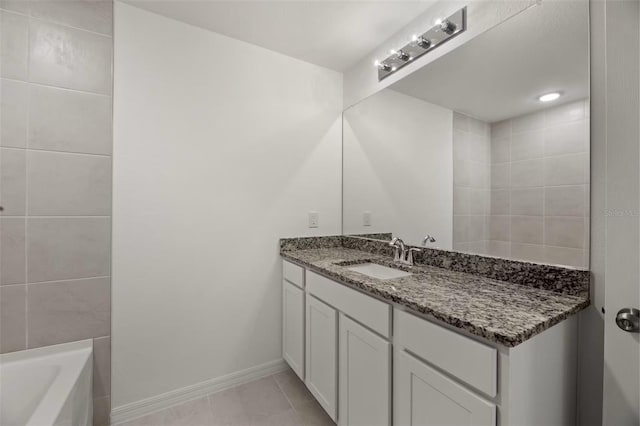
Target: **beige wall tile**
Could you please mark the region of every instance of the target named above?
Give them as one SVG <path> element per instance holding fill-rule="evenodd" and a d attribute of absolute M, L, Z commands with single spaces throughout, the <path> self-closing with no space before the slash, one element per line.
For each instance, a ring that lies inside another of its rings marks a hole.
<path fill-rule="evenodd" d="M 35 151 L 29 151 L 28 156 L 28 206 L 30 215 L 43 216 L 55 215 L 60 216 L 90 216 L 97 215 L 108 216 L 111 211 L 111 159 L 108 157 L 89 155 Z"/>
<path fill-rule="evenodd" d="M 532 244 L 543 244 L 543 218 L 540 216 L 511 216 L 511 241 Z"/>
<path fill-rule="evenodd" d="M 93 397 L 95 398 L 110 395 L 111 377 L 110 378 L 111 364 L 111 338 L 109 336 L 93 339 Z"/>
<path fill-rule="evenodd" d="M 29 38 L 28 23 L 28 18 L 25 16 L 5 11 L 0 11 L 0 76 L 13 79 L 27 81 L 28 42 Z"/>
<path fill-rule="evenodd" d="M 511 139 L 510 154 L 511 152 L 511 161 L 515 161 L 526 160 L 543 157 L 544 153 L 544 136 L 545 134 L 543 130 L 534 130 L 514 134 Z"/>
<path fill-rule="evenodd" d="M 545 156 L 553 156 L 574 153 L 579 153 L 587 151 L 588 129 L 588 123 L 584 120 L 579 120 L 554 126 L 546 129 L 544 133 L 544 150 Z"/>
<path fill-rule="evenodd" d="M 110 1 L 98 0 L 57 0 L 53 1 L 34 1 L 31 10 L 31 15 L 41 19 L 95 32 L 108 35 L 112 35 L 113 9 L 113 3 Z"/>
<path fill-rule="evenodd" d="M 511 135 L 511 120 L 506 120 L 496 123 L 492 123 L 490 126 L 490 135 L 492 139 L 496 139 L 509 138 Z"/>
<path fill-rule="evenodd" d="M 585 250 L 561 247 L 545 246 L 545 262 L 551 264 L 571 266 L 575 267 L 582 268 L 587 266 L 586 261 L 587 254 Z"/>
<path fill-rule="evenodd" d="M 469 117 L 463 114 L 462 114 L 455 111 L 453 113 L 453 128 L 459 130 L 461 130 L 465 132 L 469 131 Z"/>
<path fill-rule="evenodd" d="M 454 216 L 453 221 L 453 242 L 457 243 L 469 242 L 469 216 Z"/>
<path fill-rule="evenodd" d="M 545 115 L 544 111 L 535 113 L 529 114 L 511 119 L 512 125 L 512 134 L 526 131 L 542 129 L 545 124 Z"/>
<path fill-rule="evenodd" d="M 110 295 L 110 278 L 94 278 L 79 280 L 32 284 L 28 285 L 27 299 L 28 303 L 28 347 L 32 348 L 59 343 L 110 335 L 110 314 L 111 310 Z"/>
<path fill-rule="evenodd" d="M 0 285 L 17 284 L 21 284 L 26 282 L 25 275 L 25 218 L 16 218 L 0 217 Z"/>
<path fill-rule="evenodd" d="M 531 244 L 526 244 L 513 242 L 511 245 L 511 258 L 519 260 L 527 261 L 532 262 L 545 262 L 545 246 L 541 245 Z"/>
<path fill-rule="evenodd" d="M 510 194 L 511 210 L 511 215 L 527 215 L 534 216 L 543 215 L 544 205 L 544 188 L 540 187 L 536 188 L 512 189 Z"/>
<path fill-rule="evenodd" d="M 487 235 L 485 231 L 485 225 L 486 221 L 485 216 L 481 215 L 473 216 L 469 216 L 469 242 L 475 242 L 487 239 Z"/>
<path fill-rule="evenodd" d="M 110 402 L 110 397 L 102 397 L 93 399 L 93 426 L 110 426 L 110 413 L 111 409 Z M 159 426 L 158 424 L 153 426 Z"/>
<path fill-rule="evenodd" d="M 467 187 L 455 186 L 453 193 L 453 211 L 454 215 L 469 215 L 470 197 L 469 193 L 471 189 Z"/>
<path fill-rule="evenodd" d="M 586 203 L 588 197 L 584 195 L 586 190 L 585 185 L 579 185 L 575 186 L 569 186 L 547 187 L 545 190 L 545 215 L 550 216 L 587 216 Z"/>
<path fill-rule="evenodd" d="M 510 147 L 511 142 L 510 138 L 504 138 L 500 139 L 493 139 L 491 142 L 491 164 L 508 162 L 511 160 Z"/>
<path fill-rule="evenodd" d="M 455 163 L 453 169 L 454 179 L 454 185 L 461 186 L 469 186 L 471 181 L 470 180 L 471 164 L 467 161 L 459 161 Z"/>
<path fill-rule="evenodd" d="M 0 286 L 0 353 L 22 350 L 26 348 L 26 285 Z"/>
<path fill-rule="evenodd" d="M 510 216 L 497 216 L 491 215 L 489 221 L 490 219 L 490 224 L 489 239 L 493 241 L 510 241 Z"/>
<path fill-rule="evenodd" d="M 469 213 L 472 215 L 483 215 L 488 214 L 489 206 L 489 194 L 488 190 L 479 188 L 469 188 Z"/>
<path fill-rule="evenodd" d="M 29 14 L 30 8 L 32 2 L 23 0 L 0 0 L 0 9 L 4 9 L 9 11 L 13 11 L 24 14 Z"/>
<path fill-rule="evenodd" d="M 545 245 L 583 249 L 585 246 L 585 219 L 581 217 L 545 217 L 544 227 Z"/>
<path fill-rule="evenodd" d="M 95 154 L 111 154 L 112 140 L 111 98 L 107 96 L 35 85 L 31 87 L 30 95 L 29 148 Z"/>
<path fill-rule="evenodd" d="M 18 147 L 22 148 L 26 147 L 27 139 L 28 106 L 28 84 L 23 82 L 5 79 L 0 79 L 0 146 L 14 147 Z"/>
<path fill-rule="evenodd" d="M 105 94 L 111 94 L 112 38 L 33 19 L 30 24 L 30 77 L 33 82 L 60 87 Z"/>
<path fill-rule="evenodd" d="M 490 214 L 495 215 L 508 215 L 510 212 L 510 189 L 495 189 L 491 191 Z"/>
<path fill-rule="evenodd" d="M 487 254 L 492 256 L 499 257 L 510 258 L 510 247 L 511 243 L 506 241 L 488 241 L 487 248 Z"/>
<path fill-rule="evenodd" d="M 25 214 L 26 172 L 26 161 L 25 150 L 21 149 L 4 148 L 0 148 L 0 200 L 2 204 L 3 210 L 0 214 L 4 216 L 20 216 Z"/>
<path fill-rule="evenodd" d="M 545 110 L 545 120 L 547 126 L 552 126 L 560 123 L 564 123 L 576 120 L 580 120 L 586 118 L 586 103 L 584 100 L 573 102 Z"/>
<path fill-rule="evenodd" d="M 549 186 L 568 185 L 585 184 L 587 176 L 586 169 L 586 154 L 578 154 L 574 155 L 568 155 L 556 157 L 549 157 L 544 159 L 544 185 Z"/>
<path fill-rule="evenodd" d="M 27 249 L 28 267 L 28 282 L 35 282 L 104 276 L 108 276 L 110 272 L 110 218 L 29 218 L 27 223 L 28 231 Z"/>
<path fill-rule="evenodd" d="M 544 160 L 542 159 L 535 159 L 531 160 L 511 162 L 511 173 L 510 184 L 511 188 L 530 187 L 536 187 L 543 186 Z"/>
<path fill-rule="evenodd" d="M 491 170 L 491 188 L 508 188 L 510 185 L 510 173 L 511 167 L 510 163 L 504 163 L 500 164 L 496 164 L 492 165 Z"/>

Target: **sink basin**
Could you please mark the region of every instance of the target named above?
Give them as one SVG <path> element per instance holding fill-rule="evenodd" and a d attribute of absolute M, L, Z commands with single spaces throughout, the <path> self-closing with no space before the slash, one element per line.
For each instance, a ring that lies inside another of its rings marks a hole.
<path fill-rule="evenodd" d="M 365 263 L 348 267 L 349 270 L 372 277 L 378 279 L 391 279 L 409 276 L 411 273 L 401 270 L 384 266 L 374 263 Z"/>

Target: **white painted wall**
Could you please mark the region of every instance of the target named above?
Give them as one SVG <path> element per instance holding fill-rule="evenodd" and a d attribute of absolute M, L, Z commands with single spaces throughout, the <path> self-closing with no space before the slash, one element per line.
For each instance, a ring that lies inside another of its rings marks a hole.
<path fill-rule="evenodd" d="M 341 135 L 342 75 L 274 52 L 178 22 L 117 2 L 115 10 L 113 256 L 113 408 L 117 409 L 136 401 L 281 358 L 281 276 L 278 239 L 285 236 L 336 234 L 340 232 Z M 320 213 L 320 228 L 307 229 L 307 212 L 313 210 Z"/>
<path fill-rule="evenodd" d="M 453 196 L 453 178 L 452 111 L 416 98 L 388 89 L 377 93 L 344 112 L 344 144 L 343 148 L 344 176 L 343 188 L 344 234 L 391 232 L 409 244 L 420 245 L 425 234 L 432 234 L 438 241 L 433 245 L 447 250 L 452 248 Z M 371 213 L 372 226 L 363 226 L 363 214 L 366 210 Z"/>
<path fill-rule="evenodd" d="M 344 104 L 345 108 L 353 105 L 365 98 L 389 86 L 427 64 L 436 60 L 442 56 L 498 24 L 535 4 L 537 0 L 520 0 L 498 1 L 474 0 L 470 1 L 462 0 L 440 0 L 402 29 L 363 58 L 344 74 Z M 388 56 L 389 49 L 397 49 L 411 40 L 413 34 L 421 33 L 432 27 L 437 19 L 448 16 L 467 5 L 467 30 L 445 44 L 416 60 L 382 81 L 378 81 L 374 61 L 383 59 Z M 563 0 L 544 0 L 548 1 L 565 1 Z"/>

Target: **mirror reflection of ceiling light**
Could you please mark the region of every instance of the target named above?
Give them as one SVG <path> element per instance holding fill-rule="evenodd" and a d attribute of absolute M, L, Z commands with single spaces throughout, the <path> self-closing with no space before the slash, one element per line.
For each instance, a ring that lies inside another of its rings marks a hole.
<path fill-rule="evenodd" d="M 559 92 L 551 92 L 553 93 L 549 93 L 539 96 L 538 99 L 541 102 L 550 102 L 558 99 L 561 95 Z"/>

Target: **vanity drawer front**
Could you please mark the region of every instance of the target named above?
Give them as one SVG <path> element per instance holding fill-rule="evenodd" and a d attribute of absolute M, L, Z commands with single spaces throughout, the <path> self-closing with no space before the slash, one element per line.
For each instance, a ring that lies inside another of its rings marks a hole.
<path fill-rule="evenodd" d="M 395 308 L 395 326 L 397 342 L 409 351 L 492 397 L 497 395 L 497 353 L 496 349 L 473 340 L 411 314 Z"/>
<path fill-rule="evenodd" d="M 391 335 L 391 306 L 376 299 L 349 288 L 313 272 L 307 270 L 306 275 L 306 282 L 309 293 L 320 299 L 383 336 L 389 338 Z"/>
<path fill-rule="evenodd" d="M 301 288 L 304 288 L 304 268 L 283 259 L 283 278 L 291 283 L 296 285 Z"/>

